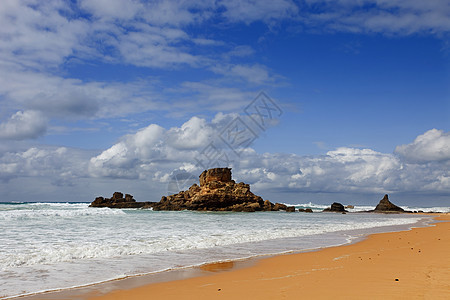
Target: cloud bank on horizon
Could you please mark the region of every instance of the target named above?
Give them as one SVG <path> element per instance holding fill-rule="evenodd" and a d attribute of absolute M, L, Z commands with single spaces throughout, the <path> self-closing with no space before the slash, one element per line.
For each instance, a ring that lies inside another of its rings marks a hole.
<path fill-rule="evenodd" d="M 410 90 L 416 99 L 390 99 L 392 86 L 382 86 L 362 97 L 354 82 L 360 79 L 357 63 L 348 67 L 349 82 L 341 89 L 354 88 L 356 96 L 340 95 L 342 109 L 330 94 L 340 90 L 332 74 L 336 72 L 335 61 L 361 57 L 369 40 L 386 42 L 426 40 L 440 55 L 436 62 L 429 57 L 418 72 L 439 78 L 448 71 L 450 19 L 450 3 L 444 0 L 422 1 L 347 0 L 263 1 L 147 1 L 130 0 L 64 1 L 4 0 L 0 7 L 0 185 L 6 200 L 89 201 L 85 197 L 125 189 L 142 197 L 147 194 L 164 194 L 173 171 L 202 172 L 196 161 L 207 144 L 213 141 L 222 149 L 227 149 L 217 135 L 263 89 L 271 92 L 286 112 L 283 122 L 303 128 L 298 114 L 311 114 L 309 133 L 302 136 L 301 130 L 275 125 L 256 142 L 244 148 L 231 164 L 234 177 L 252 184 L 253 189 L 289 195 L 308 193 L 381 194 L 386 192 L 431 195 L 450 202 L 450 136 L 448 129 L 449 100 L 445 80 L 424 80 L 420 83 L 434 92 Z M 420 126 L 405 117 L 395 126 L 407 132 L 400 143 L 352 146 L 350 135 L 363 136 L 367 132 L 345 132 L 349 128 L 358 127 L 362 120 L 350 124 L 338 118 L 340 113 L 349 112 L 341 119 L 347 119 L 357 106 L 356 116 L 367 114 L 365 107 L 377 99 L 396 112 L 411 110 L 410 114 L 430 113 Z M 334 46 L 313 65 L 308 65 L 309 56 L 328 48 L 322 44 L 303 53 L 304 38 L 310 41 L 326 36 Z M 289 147 L 290 138 L 321 146 L 311 154 L 295 150 L 304 146 L 298 142 Z M 361 89 L 379 82 L 377 78 L 369 78 L 364 82 L 358 82 Z M 396 54 L 386 60 L 386 65 L 400 63 L 404 59 Z M 321 136 L 326 128 L 338 128 L 344 133 Z M 306 79 L 318 82 L 320 77 L 321 87 L 308 89 Z M 333 125 L 313 122 L 320 119 L 333 121 Z M 412 81 L 396 81 L 396 88 Z M 379 61 L 366 63 L 375 70 Z M 400 80 L 410 75 L 398 73 Z M 327 83 L 335 89 L 327 93 Z M 285 136 L 286 146 L 278 140 Z M 305 77 L 295 77 L 306 71 Z M 380 152 L 377 148 L 393 150 Z M 372 52 L 365 61 L 372 60 Z"/>

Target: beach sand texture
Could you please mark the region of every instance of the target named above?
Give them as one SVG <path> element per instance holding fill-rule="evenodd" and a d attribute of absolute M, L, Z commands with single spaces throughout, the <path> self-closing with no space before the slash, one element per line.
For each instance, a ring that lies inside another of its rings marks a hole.
<path fill-rule="evenodd" d="M 124 299 L 450 299 L 450 214 L 443 214 L 435 219 L 443 221 L 426 228 L 415 228 L 409 231 L 375 234 L 358 243 L 325 249 L 319 251 L 297 254 L 280 255 L 257 261 L 253 266 L 237 269 L 233 269 L 233 263 L 214 264 L 202 267 L 211 275 L 153 284 L 127 290 L 118 290 L 99 296 L 88 298 L 97 300 Z"/>

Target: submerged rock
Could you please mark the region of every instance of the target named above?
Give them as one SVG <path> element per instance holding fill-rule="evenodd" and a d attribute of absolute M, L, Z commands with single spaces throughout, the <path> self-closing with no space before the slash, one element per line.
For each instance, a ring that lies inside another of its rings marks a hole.
<path fill-rule="evenodd" d="M 334 202 L 331 206 L 330 208 L 327 208 L 322 211 L 326 212 L 347 212 L 344 207 L 341 203 Z"/>
<path fill-rule="evenodd" d="M 200 185 L 194 184 L 186 191 L 181 191 L 176 194 L 162 197 L 160 202 L 153 204 L 153 210 L 187 210 L 210 211 L 231 211 L 242 212 L 271 211 L 283 209 L 279 204 L 274 205 L 268 200 L 264 201 L 261 197 L 254 194 L 250 191 L 250 186 L 242 182 L 237 183 L 232 179 L 231 168 L 215 168 L 203 171 L 199 178 Z M 287 206 L 284 206 L 285 211 Z"/>
<path fill-rule="evenodd" d="M 374 211 L 375 212 L 404 212 L 404 209 L 401 208 L 390 202 L 387 194 L 385 194 L 383 198 L 376 207 Z"/>

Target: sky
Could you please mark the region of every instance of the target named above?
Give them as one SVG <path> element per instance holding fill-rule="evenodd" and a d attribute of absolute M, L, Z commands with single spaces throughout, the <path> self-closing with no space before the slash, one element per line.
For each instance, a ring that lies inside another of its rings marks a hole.
<path fill-rule="evenodd" d="M 446 0 L 302 0 L 157 1 L 117 0 L 62 1 L 0 0 L 0 201 L 92 201 L 97 196 L 110 196 L 116 191 L 132 194 L 139 201 L 159 201 L 161 197 L 193 183 L 204 169 L 214 167 L 232 167 L 233 179 L 251 184 L 252 192 L 274 202 L 327 204 L 336 201 L 348 204 L 376 204 L 386 193 L 398 205 L 450 206 L 450 2 Z"/>

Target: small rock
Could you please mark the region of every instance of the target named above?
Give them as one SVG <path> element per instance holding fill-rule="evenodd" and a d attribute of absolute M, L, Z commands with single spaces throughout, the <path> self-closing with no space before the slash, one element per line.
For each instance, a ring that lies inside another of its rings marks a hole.
<path fill-rule="evenodd" d="M 286 212 L 295 212 L 295 207 L 294 206 L 290 206 L 286 208 Z"/>
<path fill-rule="evenodd" d="M 334 202 L 331 206 L 330 208 L 327 208 L 322 211 L 326 212 L 347 212 L 344 207 L 341 203 Z"/>

